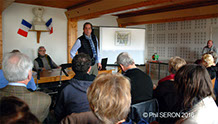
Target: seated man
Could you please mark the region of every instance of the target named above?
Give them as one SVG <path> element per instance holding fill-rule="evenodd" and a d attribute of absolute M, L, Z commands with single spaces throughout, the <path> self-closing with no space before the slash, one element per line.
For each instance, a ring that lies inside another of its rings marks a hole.
<path fill-rule="evenodd" d="M 153 84 L 151 78 L 145 73 L 136 67 L 134 61 L 126 52 L 123 52 L 119 54 L 117 58 L 117 64 L 120 65 L 120 66 L 124 73 L 124 76 L 128 77 L 130 80 L 131 84 L 131 88 L 132 104 L 134 104 L 145 101 L 151 99 L 152 99 L 153 89 Z"/>
<path fill-rule="evenodd" d="M 3 74 L 3 72 L 0 68 L 0 89 L 6 87 L 8 84 L 9 83 L 5 78 Z M 36 90 L 36 87 L 35 82 L 33 76 L 30 81 L 29 83 L 28 81 L 27 88 L 28 89 L 30 89 L 34 91 Z M 21 52 L 19 50 L 15 49 L 14 50 L 13 49 L 11 53 Z"/>
<path fill-rule="evenodd" d="M 9 81 L 8 85 L 4 88 L 0 90 L 0 99 L 5 96 L 13 96 L 17 97 L 21 99 L 28 104 L 29 107 L 31 112 L 42 122 L 47 116 L 51 102 L 51 100 L 50 96 L 44 93 L 40 92 L 32 92 L 28 91 L 26 87 L 27 83 L 31 80 L 32 76 L 32 70 L 33 64 L 30 58 L 27 56 L 21 53 L 15 52 L 17 53 L 9 53 L 4 57 L 2 65 L 3 65 L 3 71 L 5 78 Z"/>
<path fill-rule="evenodd" d="M 36 71 L 40 69 L 41 70 L 48 70 L 58 68 L 58 67 L 55 63 L 51 58 L 50 56 L 46 54 L 46 50 L 44 46 L 40 46 L 38 49 L 38 56 L 34 61 L 34 70 L 36 70 Z"/>
<path fill-rule="evenodd" d="M 55 114 L 57 118 L 58 122 L 59 121 L 64 117 L 72 113 L 78 113 L 83 112 L 90 111 L 86 93 L 87 89 L 92 83 L 95 78 L 95 76 L 94 75 L 90 75 L 88 74 L 91 69 L 91 59 L 88 54 L 81 53 L 77 55 L 76 55 L 72 61 L 72 69 L 75 73 L 75 75 L 69 82 L 69 84 L 64 87 L 60 93 L 57 103 L 55 107 Z"/>
<path fill-rule="evenodd" d="M 217 57 L 217 50 L 215 46 L 216 45 L 214 45 L 212 40 L 208 40 L 207 42 L 207 46 L 204 47 L 202 52 L 202 56 L 205 54 L 211 54 L 214 58 L 216 64 L 218 62 Z"/>

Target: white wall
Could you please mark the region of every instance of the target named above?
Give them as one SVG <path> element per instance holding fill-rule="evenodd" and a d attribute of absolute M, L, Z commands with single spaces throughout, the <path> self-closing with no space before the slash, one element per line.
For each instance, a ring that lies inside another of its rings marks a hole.
<path fill-rule="evenodd" d="M 100 29 L 101 35 L 100 37 L 102 41 L 100 50 L 102 55 L 102 58 L 108 58 L 108 63 L 110 64 L 114 64 L 116 61 L 117 56 L 122 52 L 128 52 L 132 57 L 134 60 L 136 64 L 144 64 L 144 60 L 145 56 L 144 53 L 145 45 L 145 29 L 126 28 L 117 28 L 105 27 L 101 27 Z M 128 45 L 117 45 L 115 44 L 116 40 L 116 35 L 115 37 L 116 32 L 125 32 L 130 34 L 130 41 Z"/>
<path fill-rule="evenodd" d="M 116 21 L 117 17 L 113 16 L 103 16 L 96 18 L 87 20 L 81 21 L 78 22 L 78 38 L 81 34 L 82 36 L 83 30 L 83 25 L 85 22 L 89 22 L 92 23 L 93 26 L 113 26 L 117 27 L 118 26 L 117 19 Z"/>
<path fill-rule="evenodd" d="M 217 49 L 218 45 L 218 40 L 216 36 L 218 31 L 214 30 L 218 27 L 218 18 L 212 18 L 210 19 L 203 19 L 197 20 L 183 21 L 164 23 L 154 24 L 150 24 L 146 25 L 147 29 L 147 33 L 146 35 L 148 43 L 147 44 L 148 54 L 148 58 L 146 59 L 151 59 L 152 55 L 157 52 L 159 55 L 160 60 L 169 60 L 171 56 L 172 57 L 175 56 L 179 56 L 183 58 L 188 61 L 194 61 L 201 58 L 202 54 L 203 47 L 206 46 L 208 40 L 211 39 L 213 40 L 215 45 Z M 214 36 L 211 35 L 216 35 Z"/>
<path fill-rule="evenodd" d="M 29 22 L 32 23 L 33 18 L 34 16 L 32 12 L 32 8 L 37 6 L 25 4 L 13 3 L 13 4 L 9 6 L 6 10 L 5 9 L 2 16 L 3 34 L 3 55 L 8 52 L 12 51 L 14 49 L 18 49 L 23 53 L 27 54 L 33 61 L 37 56 L 37 50 L 39 46 L 45 46 L 47 50 L 46 52 L 51 56 L 54 61 L 58 64 L 66 63 L 67 61 L 67 19 L 64 12 L 67 10 L 65 9 L 61 9 L 48 7 L 44 7 L 45 11 L 43 17 L 43 18 L 45 22 L 52 17 L 53 21 L 53 27 L 54 29 L 53 34 L 50 35 L 49 32 L 43 32 L 41 33 L 40 42 L 38 45 L 36 37 L 36 32 L 29 32 L 27 38 L 17 34 L 17 32 L 20 27 L 22 19 L 24 19 Z"/>

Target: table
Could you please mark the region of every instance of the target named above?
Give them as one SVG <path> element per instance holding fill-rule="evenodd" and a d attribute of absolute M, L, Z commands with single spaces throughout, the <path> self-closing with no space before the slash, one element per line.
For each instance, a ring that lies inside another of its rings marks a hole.
<path fill-rule="evenodd" d="M 50 70 L 47 70 L 40 72 L 40 80 L 38 80 L 39 85 L 41 83 L 53 82 L 60 81 L 60 73 L 61 69 L 54 69 Z M 75 76 L 75 73 L 71 70 L 73 69 L 65 69 L 65 70 L 68 74 L 70 76 L 67 76 L 63 73 L 62 72 L 61 81 L 68 80 L 69 80 Z M 98 74 L 105 73 L 112 73 L 112 70 L 102 70 L 98 72 Z M 33 77 L 36 84 L 37 82 L 37 75 L 33 75 Z"/>
<path fill-rule="evenodd" d="M 158 80 L 160 80 L 160 65 L 167 65 L 168 66 L 168 62 L 164 61 L 148 61 L 149 67 L 149 75 L 150 77 L 151 69 L 151 64 L 158 64 Z M 166 77 L 168 74 L 168 68 L 166 70 Z"/>

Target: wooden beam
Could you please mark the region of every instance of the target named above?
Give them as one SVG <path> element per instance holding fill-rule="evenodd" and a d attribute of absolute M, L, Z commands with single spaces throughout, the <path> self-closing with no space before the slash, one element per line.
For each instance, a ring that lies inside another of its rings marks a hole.
<path fill-rule="evenodd" d="M 149 14 L 137 16 L 130 17 L 124 18 L 118 18 L 117 20 L 119 25 L 123 26 L 138 25 L 144 24 L 159 23 L 167 22 L 182 21 L 187 20 L 202 19 L 209 18 L 218 17 L 218 5 L 211 5 L 209 6 L 200 7 L 181 10 L 172 11 L 157 13 L 153 14 Z"/>
<path fill-rule="evenodd" d="M 183 1 L 175 2 L 165 5 L 155 7 L 147 8 L 142 10 L 136 11 L 125 13 L 117 14 L 113 16 L 118 16 L 120 18 L 124 18 L 128 17 L 144 15 L 149 14 L 159 13 L 163 12 L 179 10 L 193 8 L 212 5 L 218 4 L 218 1 L 210 0 L 197 0 L 199 1 L 193 0 L 189 0 L 191 1 Z"/>
<path fill-rule="evenodd" d="M 69 10 L 65 13 L 68 19 L 72 18 L 75 19 L 79 20 L 86 19 L 95 18 L 101 15 L 115 12 L 127 10 L 135 8 L 143 7 L 148 6 L 152 6 L 160 4 L 165 4 L 170 2 L 187 1 L 191 1 L 189 0 L 104 0 L 88 5 L 78 8 L 70 10 Z"/>
<path fill-rule="evenodd" d="M 3 48 L 2 35 L 2 13 L 0 13 L 0 70 L 2 68 L 2 64 L 3 52 Z"/>
<path fill-rule="evenodd" d="M 68 58 L 68 63 L 71 63 L 72 60 L 70 55 L 70 51 L 75 42 L 77 38 L 77 20 L 69 19 L 68 20 L 68 30 L 67 28 L 68 32 L 67 31 L 68 35 L 67 48 L 67 58 L 68 56 L 67 60 Z"/>
<path fill-rule="evenodd" d="M 84 6 L 95 3 L 96 2 L 103 1 L 101 0 L 87 0 L 86 2 L 82 2 L 67 8 L 69 10 L 75 9 L 80 7 L 83 6 Z"/>
<path fill-rule="evenodd" d="M 5 9 L 15 1 L 16 0 L 0 0 L 0 12 L 1 14 L 4 10 Z"/>

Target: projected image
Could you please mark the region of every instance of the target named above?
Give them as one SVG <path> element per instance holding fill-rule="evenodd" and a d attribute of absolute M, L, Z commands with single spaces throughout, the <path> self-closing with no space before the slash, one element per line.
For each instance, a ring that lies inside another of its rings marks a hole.
<path fill-rule="evenodd" d="M 130 32 L 126 32 L 116 31 L 115 34 L 115 45 L 118 46 L 129 46 L 131 42 L 131 33 Z"/>

